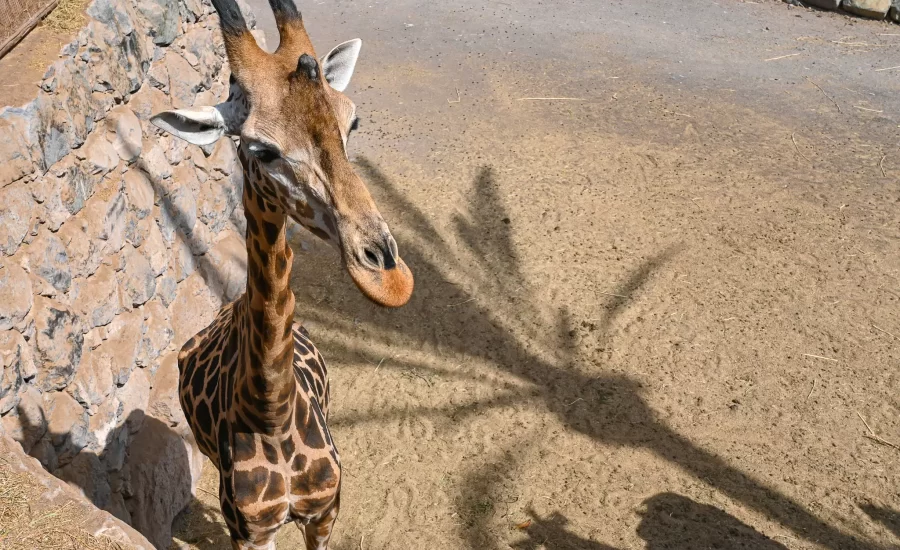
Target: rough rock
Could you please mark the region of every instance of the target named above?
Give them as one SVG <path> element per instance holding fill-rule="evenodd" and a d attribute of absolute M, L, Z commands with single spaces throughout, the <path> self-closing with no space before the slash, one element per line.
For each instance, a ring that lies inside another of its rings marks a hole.
<path fill-rule="evenodd" d="M 173 241 L 175 233 L 189 234 L 197 220 L 197 207 L 193 192 L 188 186 L 179 186 L 166 196 L 161 199 L 160 206 L 159 226 L 163 236 L 168 244 Z"/>
<path fill-rule="evenodd" d="M 152 389 L 150 393 L 148 414 L 166 423 L 170 426 L 185 425 L 186 421 L 179 399 L 179 371 L 177 361 L 178 352 L 173 351 L 164 355 L 160 362 L 159 368 L 154 376 Z"/>
<path fill-rule="evenodd" d="M 55 91 L 55 94 L 44 96 L 43 104 L 54 110 L 54 115 L 65 121 L 64 130 L 68 143 L 74 148 L 80 147 L 84 143 L 88 133 L 94 129 L 94 122 L 100 113 L 92 101 L 91 86 L 85 72 L 74 59 L 62 59 L 53 64 L 53 75 L 41 84 L 45 91 Z"/>
<path fill-rule="evenodd" d="M 169 253 L 164 240 L 157 224 L 153 223 L 149 226 L 147 238 L 138 251 L 148 260 L 152 274 L 157 277 L 165 271 L 168 265 L 169 257 Z"/>
<path fill-rule="evenodd" d="M 127 199 L 128 211 L 134 215 L 137 219 L 144 219 L 152 213 L 155 193 L 152 184 L 144 173 L 138 170 L 130 169 L 124 174 L 124 182 L 126 195 Z"/>
<path fill-rule="evenodd" d="M 67 129 L 71 122 L 69 115 L 64 110 L 53 104 L 53 97 L 46 95 L 41 95 L 28 106 L 36 113 L 36 140 L 40 152 L 35 156 L 41 170 L 45 170 L 54 165 L 71 151 L 72 144 Z"/>
<path fill-rule="evenodd" d="M 27 273 L 10 259 L 0 257 L 0 331 L 6 331 L 22 323 L 31 309 L 33 304 L 32 286 Z"/>
<path fill-rule="evenodd" d="M 42 396 L 40 391 L 28 385 L 20 394 L 19 402 L 14 410 L 0 418 L 7 435 L 19 443 L 26 452 L 30 452 L 37 442 L 43 437 L 47 430 L 48 417 L 46 413 Z"/>
<path fill-rule="evenodd" d="M 843 0 L 842 5 L 843 9 L 852 13 L 865 17 L 879 20 L 884 19 L 891 6 L 891 0 Z"/>
<path fill-rule="evenodd" d="M 154 43 L 160 46 L 165 46 L 171 44 L 177 35 L 179 28 L 179 12 L 177 0 L 160 0 L 152 2 L 141 2 L 136 5 L 141 14 L 146 18 L 148 23 L 147 27 L 150 35 L 153 39 Z"/>
<path fill-rule="evenodd" d="M 106 471 L 100 460 L 95 454 L 87 452 L 81 452 L 73 459 L 71 463 L 55 472 L 58 477 L 77 490 L 97 507 L 102 509 L 108 506 L 112 494 L 107 480 Z"/>
<path fill-rule="evenodd" d="M 246 285 L 247 253 L 245 240 L 239 237 L 235 233 L 228 231 L 224 235 L 206 255 L 201 264 L 201 271 L 212 292 L 218 296 L 223 304 L 234 301 L 244 292 Z"/>
<path fill-rule="evenodd" d="M 139 347 L 144 330 L 143 313 L 137 309 L 119 314 L 108 327 L 107 336 L 104 342 L 93 351 L 102 367 L 112 372 L 114 383 L 118 386 L 122 386 L 128 381 L 135 366 Z"/>
<path fill-rule="evenodd" d="M 804 0 L 804 3 L 813 6 L 825 9 L 835 10 L 841 5 L 841 0 Z"/>
<path fill-rule="evenodd" d="M 137 93 L 132 96 L 129 106 L 140 120 L 146 121 L 152 116 L 158 113 L 172 108 L 171 102 L 168 96 L 161 90 L 148 81 L 140 89 Z M 163 66 L 155 62 L 151 67 L 151 74 L 156 66 Z"/>
<path fill-rule="evenodd" d="M 217 312 L 216 305 L 217 301 L 211 294 L 201 275 L 196 272 L 179 285 L 175 300 L 170 308 L 170 316 L 173 329 L 175 333 L 173 343 L 176 349 L 180 349 L 187 340 L 212 322 Z M 192 304 L 192 307 L 184 307 L 179 304 Z"/>
<path fill-rule="evenodd" d="M 106 248 L 106 253 L 113 253 L 117 252 L 121 249 L 125 242 L 126 216 L 125 217 L 126 201 L 123 191 L 118 191 L 109 201 L 103 217 L 103 225 L 99 237 L 107 241 Z"/>
<path fill-rule="evenodd" d="M 31 349 L 23 336 L 14 330 L 0 333 L 0 415 L 4 415 L 18 405 L 21 398 L 19 392 L 23 384 L 34 378 L 37 373 L 31 353 Z"/>
<path fill-rule="evenodd" d="M 130 216 L 126 222 L 125 236 L 128 243 L 137 248 L 143 245 L 150 233 L 151 228 L 156 226 L 155 221 L 151 218 L 137 219 Z"/>
<path fill-rule="evenodd" d="M 189 154 L 188 149 L 189 145 L 185 140 L 166 134 L 159 140 L 167 145 L 165 148 L 166 157 L 170 164 L 175 166 L 182 162 Z M 177 168 L 173 171 L 173 178 L 176 183 L 180 182 L 180 179 L 176 172 Z"/>
<path fill-rule="evenodd" d="M 238 161 L 236 148 L 232 140 L 223 138 L 218 140 L 215 144 L 212 152 L 208 159 L 209 166 L 226 176 L 231 174 L 238 169 Z"/>
<path fill-rule="evenodd" d="M 31 142 L 29 135 L 30 116 L 24 109 L 14 108 L 6 108 L 0 115 L 0 135 L 5 136 L 0 142 L 0 159 L 5 160 L 0 165 L 0 188 L 33 172 L 35 168 L 30 151 L 29 143 Z"/>
<path fill-rule="evenodd" d="M 216 48 L 210 46 L 215 42 L 213 30 L 201 28 L 185 34 L 179 38 L 178 44 L 184 48 L 183 54 L 186 60 L 201 73 L 203 87 L 208 89 L 212 85 L 213 79 L 222 68 L 223 60 L 218 54 Z"/>
<path fill-rule="evenodd" d="M 188 22 L 193 23 L 200 19 L 205 13 L 204 4 L 199 0 L 181 0 L 179 3 L 179 10 L 182 18 Z"/>
<path fill-rule="evenodd" d="M 30 522 L 39 517 L 47 517 L 64 509 L 80 519 L 77 526 L 86 533 L 98 537 L 106 537 L 118 542 L 121 546 L 138 550 L 154 550 L 149 541 L 128 525 L 91 505 L 79 492 L 70 487 L 63 481 L 47 473 L 35 459 L 27 456 L 19 446 L 8 437 L 0 436 L 0 456 L 4 456 L 4 463 L 0 467 L 6 467 L 29 486 L 36 483 L 40 488 L 38 497 L 29 501 L 30 513 L 25 515 L 22 520 Z M 13 524 L 6 527 L 18 530 L 19 526 Z"/>
<path fill-rule="evenodd" d="M 84 448 L 89 444 L 93 437 L 90 432 L 88 415 L 84 408 L 68 394 L 64 392 L 50 392 L 44 394 L 44 408 L 48 417 L 47 429 L 51 441 L 56 448 L 58 453 L 60 465 L 65 466 Z"/>
<path fill-rule="evenodd" d="M 124 184 L 127 206 L 125 225 L 126 240 L 136 247 L 141 246 L 149 234 L 150 227 L 156 223 L 150 216 L 153 211 L 154 201 L 154 191 L 152 185 L 144 173 L 136 170 L 128 170 L 124 177 Z"/>
<path fill-rule="evenodd" d="M 129 304 L 135 307 L 145 303 L 154 296 L 156 289 L 156 279 L 150 263 L 138 250 L 130 246 L 125 249 L 125 260 L 127 268 L 120 275 L 120 283 Z"/>
<path fill-rule="evenodd" d="M 889 12 L 889 19 L 894 22 L 900 22 L 900 0 L 892 0 L 891 5 Z"/>
<path fill-rule="evenodd" d="M 157 359 L 172 341 L 174 334 L 169 318 L 169 313 L 161 302 L 154 301 L 145 305 L 144 310 L 146 328 L 142 338 L 137 359 L 137 365 L 144 368 L 154 366 Z"/>
<path fill-rule="evenodd" d="M 125 427 L 132 434 L 137 432 L 143 427 L 145 412 L 148 407 L 150 392 L 150 379 L 144 369 L 138 369 L 133 372 L 131 378 L 119 391 L 116 395 L 123 405 L 119 425 Z"/>
<path fill-rule="evenodd" d="M 106 251 L 106 242 L 99 239 L 100 225 L 102 218 L 93 215 L 94 207 L 84 210 L 65 223 L 56 234 L 65 247 L 70 273 L 73 278 L 82 278 L 91 276 L 98 269 Z"/>
<path fill-rule="evenodd" d="M 112 493 L 111 495 L 109 504 L 103 509 L 126 524 L 130 525 L 132 521 L 131 515 L 127 510 L 124 498 L 121 493 Z"/>
<path fill-rule="evenodd" d="M 125 502 L 132 517 L 132 525 L 149 539 L 157 548 L 168 548 L 171 543 L 171 528 L 174 518 L 191 502 L 193 489 L 202 467 L 201 456 L 189 433 L 180 433 L 150 416 L 145 421 L 144 426 L 135 436 L 131 445 L 127 465 L 130 475 L 133 496 Z"/>
<path fill-rule="evenodd" d="M 154 141 L 144 142 L 143 149 L 144 153 L 139 163 L 140 168 L 147 174 L 151 181 L 158 185 L 163 180 L 170 177 L 172 173 L 171 166 L 166 158 L 164 150 Z"/>
<path fill-rule="evenodd" d="M 165 307 L 169 307 L 175 298 L 177 290 L 177 283 L 175 275 L 173 271 L 167 269 L 166 273 L 157 279 L 157 293 Z"/>
<path fill-rule="evenodd" d="M 93 174 L 104 174 L 116 167 L 119 161 L 119 156 L 112 144 L 107 140 L 106 135 L 102 132 L 94 132 L 89 135 L 82 148 L 76 150 L 76 156 L 83 161 L 88 171 Z"/>
<path fill-rule="evenodd" d="M 139 119 L 131 109 L 125 106 L 120 106 L 110 112 L 106 120 L 114 150 L 122 160 L 129 163 L 139 158 L 142 150 L 142 131 Z M 138 3 L 139 7 L 145 3 Z"/>
<path fill-rule="evenodd" d="M 70 383 L 81 361 L 83 341 L 82 321 L 67 306 L 47 298 L 38 296 L 34 299 L 35 317 L 35 344 L 39 368 L 36 383 L 42 391 L 58 390 L 63 388 Z"/>
<path fill-rule="evenodd" d="M 22 335 L 15 330 L 0 333 L 0 415 L 6 414 L 19 404 L 20 400 L 19 392 L 23 384 L 33 379 L 36 374 L 36 369 L 30 348 Z"/>
<path fill-rule="evenodd" d="M 119 294 L 118 283 L 114 269 L 108 265 L 102 265 L 92 277 L 82 281 L 76 281 L 73 302 L 74 309 L 84 320 L 86 330 L 109 324 L 121 310 L 121 305 L 119 301 Z"/>
<path fill-rule="evenodd" d="M 86 201 L 91 197 L 97 178 L 84 170 L 81 165 L 75 162 L 73 156 L 69 156 L 54 167 L 51 171 L 40 178 L 31 187 L 35 200 L 43 204 L 46 212 L 46 221 L 51 230 L 55 231 L 67 220 L 69 216 L 78 212 L 83 208 Z"/>
<path fill-rule="evenodd" d="M 175 235 L 170 254 L 171 256 L 171 264 L 176 275 L 176 279 L 179 283 L 195 272 L 196 268 L 196 261 L 191 250 L 190 237 L 179 233 Z"/>
<path fill-rule="evenodd" d="M 148 72 L 148 83 L 152 86 L 168 96 L 169 92 L 169 78 L 166 66 L 162 62 L 157 62 L 152 64 Z"/>
<path fill-rule="evenodd" d="M 65 389 L 80 405 L 89 410 L 94 409 L 108 399 L 114 390 L 113 372 L 108 367 L 105 361 L 101 361 L 100 353 L 89 349 L 83 355 L 81 363 L 72 381 Z"/>
<path fill-rule="evenodd" d="M 239 199 L 235 189 L 228 184 L 228 180 L 217 181 L 209 178 L 206 183 L 201 185 L 198 195 L 198 212 L 199 218 L 212 232 L 217 233 L 224 228 Z"/>
<path fill-rule="evenodd" d="M 38 460 L 47 471 L 55 471 L 58 467 L 58 459 L 56 451 L 49 438 L 42 438 L 29 450 L 29 455 Z"/>
<path fill-rule="evenodd" d="M 27 249 L 27 256 L 31 272 L 44 280 L 60 292 L 67 292 L 70 286 L 72 277 L 68 261 L 68 254 L 62 241 L 55 235 L 47 231 L 42 231 Z"/>
<path fill-rule="evenodd" d="M 14 254 L 26 236 L 30 228 L 36 212 L 36 204 L 31 194 L 24 183 L 16 183 L 0 189 L 0 253 L 8 255 Z"/>
<path fill-rule="evenodd" d="M 89 427 L 91 438 L 86 450 L 97 454 L 104 453 L 108 446 L 115 441 L 118 441 L 118 433 L 116 429 L 123 410 L 123 406 L 117 395 L 103 402 L 100 406 L 89 412 Z"/>
<path fill-rule="evenodd" d="M 213 238 L 213 234 L 207 227 L 207 226 L 198 220 L 190 232 L 185 236 L 191 252 L 195 256 L 204 255 L 209 249 Z"/>
<path fill-rule="evenodd" d="M 173 51 L 169 51 L 164 60 L 169 78 L 169 91 L 173 106 L 177 108 L 184 108 L 192 106 L 197 92 L 201 89 L 203 78 L 182 56 Z"/>
<path fill-rule="evenodd" d="M 8 364 L 5 358 L 0 355 L 0 415 L 6 414 L 16 406 L 18 405 L 20 398 L 18 393 L 23 383 L 19 365 L 12 363 Z"/>
<path fill-rule="evenodd" d="M 123 468 L 127 452 L 127 446 L 130 441 L 130 435 L 127 429 L 123 429 L 121 422 L 126 418 L 123 413 L 125 407 L 116 399 L 120 409 L 117 416 L 117 429 L 111 433 L 101 456 L 108 472 L 120 472 Z M 122 488 L 115 486 L 111 478 L 111 483 L 114 492 L 119 492 Z"/>

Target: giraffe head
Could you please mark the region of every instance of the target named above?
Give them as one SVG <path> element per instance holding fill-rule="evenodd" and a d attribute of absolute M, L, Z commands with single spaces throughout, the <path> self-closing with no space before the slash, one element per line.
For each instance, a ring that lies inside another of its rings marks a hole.
<path fill-rule="evenodd" d="M 318 60 L 293 0 L 270 0 L 280 36 L 279 48 L 270 54 L 261 49 L 248 29 L 235 0 L 214 0 L 232 73 L 230 95 L 224 103 L 212 106 L 161 112 L 150 119 L 157 127 L 197 145 L 208 145 L 225 136 L 240 137 L 239 154 L 247 176 L 245 183 L 269 205 L 279 209 L 340 251 L 344 264 L 355 283 L 368 298 L 383 306 L 398 307 L 407 303 L 413 288 L 413 276 L 399 255 L 394 238 L 364 184 L 351 165 L 346 150 L 349 135 L 357 127 L 356 106 L 343 92 L 350 81 L 362 42 L 357 39 L 342 43 Z"/>

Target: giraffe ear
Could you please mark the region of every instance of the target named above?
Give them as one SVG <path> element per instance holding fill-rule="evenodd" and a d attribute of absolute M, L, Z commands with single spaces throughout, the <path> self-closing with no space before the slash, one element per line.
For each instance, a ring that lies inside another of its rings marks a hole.
<path fill-rule="evenodd" d="M 200 146 L 211 145 L 226 133 L 226 124 L 223 116 L 216 107 L 208 106 L 198 108 L 167 111 L 162 112 L 151 117 L 150 122 L 161 129 L 190 143 Z"/>
<path fill-rule="evenodd" d="M 338 45 L 322 58 L 320 62 L 326 79 L 333 89 L 343 92 L 349 84 L 354 71 L 361 47 L 362 43 L 360 39 L 354 39 Z"/>

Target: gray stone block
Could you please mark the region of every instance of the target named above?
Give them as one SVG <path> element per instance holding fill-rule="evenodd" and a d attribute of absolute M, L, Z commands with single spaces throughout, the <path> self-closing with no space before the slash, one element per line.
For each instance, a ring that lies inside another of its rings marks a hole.
<path fill-rule="evenodd" d="M 891 0 L 843 0 L 842 4 L 842 8 L 847 11 L 860 16 L 879 20 L 884 19 L 891 6 Z"/>

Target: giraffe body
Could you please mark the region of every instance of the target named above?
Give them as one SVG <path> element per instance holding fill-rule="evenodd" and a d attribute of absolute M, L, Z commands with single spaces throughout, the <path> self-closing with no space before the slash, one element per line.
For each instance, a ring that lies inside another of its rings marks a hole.
<path fill-rule="evenodd" d="M 245 543 L 244 548 L 269 548 L 279 527 L 293 520 L 304 527 L 309 548 L 324 548 L 339 507 L 340 460 L 326 423 L 329 400 L 329 388 L 326 365 L 304 328 L 293 322 L 293 294 L 289 286 L 292 251 L 285 239 L 285 216 L 260 194 L 262 172 L 252 169 L 256 161 L 242 153 L 239 157 L 245 172 L 244 208 L 248 227 L 248 291 L 234 302 L 221 308 L 215 320 L 183 346 L 178 358 L 180 378 L 180 401 L 200 449 L 220 471 L 220 499 L 223 515 L 232 534 Z"/>
<path fill-rule="evenodd" d="M 282 40 L 273 55 L 260 50 L 247 28 L 235 0 L 214 0 L 233 73 L 228 101 L 216 106 L 164 112 L 150 118 L 158 127 L 193 143 L 205 146 L 226 135 L 240 137 L 238 156 L 244 175 L 243 206 L 247 224 L 247 291 L 233 303 L 224 306 L 209 326 L 185 343 L 179 354 L 179 399 L 199 447 L 219 470 L 221 507 L 235 550 L 273 549 L 276 530 L 291 520 L 303 529 L 308 550 L 326 550 L 339 509 L 342 464 L 328 428 L 329 386 L 325 363 L 306 331 L 294 321 L 294 295 L 289 285 L 293 254 L 284 230 L 290 217 L 339 250 L 348 273 L 364 295 L 380 305 L 399 308 L 412 294 L 413 278 L 397 251 L 397 245 L 365 187 L 349 163 L 345 147 L 357 120 L 355 106 L 342 92 L 352 75 L 361 42 L 343 42 L 318 62 L 293 0 L 270 0 Z"/>

